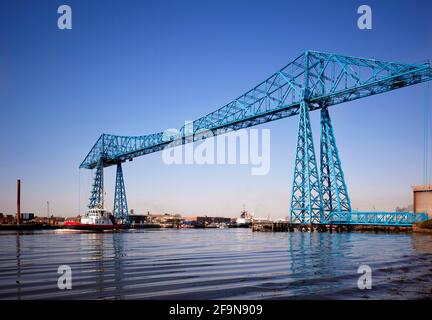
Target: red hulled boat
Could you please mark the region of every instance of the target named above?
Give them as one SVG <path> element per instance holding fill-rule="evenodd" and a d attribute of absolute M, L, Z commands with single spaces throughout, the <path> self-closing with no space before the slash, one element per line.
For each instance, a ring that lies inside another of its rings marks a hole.
<path fill-rule="evenodd" d="M 114 230 L 125 229 L 128 225 L 124 223 L 117 223 L 113 215 L 105 209 L 97 208 L 93 208 L 88 210 L 79 222 L 75 221 L 66 221 L 63 226 L 64 229 L 83 230 L 95 231 Z"/>

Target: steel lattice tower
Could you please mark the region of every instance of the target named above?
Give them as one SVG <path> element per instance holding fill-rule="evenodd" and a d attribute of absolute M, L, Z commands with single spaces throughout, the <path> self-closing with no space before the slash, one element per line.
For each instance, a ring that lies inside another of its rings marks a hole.
<path fill-rule="evenodd" d="M 300 104 L 299 117 L 298 137 L 296 151 L 296 155 L 291 200 L 290 219 L 292 223 L 309 224 L 319 224 L 323 217 L 322 196 L 313 142 L 308 106 L 303 100 Z"/>
<path fill-rule="evenodd" d="M 89 208 L 103 208 L 104 206 L 104 190 L 103 165 L 103 161 L 104 160 L 100 159 L 97 165 L 94 180 L 92 187 L 91 195 L 90 197 Z"/>
<path fill-rule="evenodd" d="M 351 212 L 351 204 L 347 189 L 335 139 L 334 133 L 329 114 L 328 108 L 321 108 L 321 129 L 320 152 L 320 166 L 321 186 L 322 190 L 324 215 L 327 220 L 329 212 Z"/>
<path fill-rule="evenodd" d="M 121 162 L 117 164 L 116 181 L 115 189 L 114 208 L 114 215 L 117 221 L 122 222 L 128 222 L 129 218 L 128 213 L 128 208 L 125 188 Z"/>

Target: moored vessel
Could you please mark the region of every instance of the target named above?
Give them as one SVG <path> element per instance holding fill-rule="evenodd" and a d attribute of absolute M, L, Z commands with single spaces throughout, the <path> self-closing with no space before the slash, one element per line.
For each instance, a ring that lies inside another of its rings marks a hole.
<path fill-rule="evenodd" d="M 90 208 L 85 214 L 79 221 L 66 221 L 63 226 L 64 229 L 83 230 L 96 231 L 113 230 L 124 229 L 129 225 L 121 221 L 121 222 L 116 221 L 115 217 L 109 212 L 105 209 L 99 208 Z"/>
<path fill-rule="evenodd" d="M 235 223 L 232 223 L 227 227 L 232 228 L 249 228 L 252 224 L 252 215 L 247 212 L 243 206 L 243 209 L 239 218 L 237 218 Z"/>

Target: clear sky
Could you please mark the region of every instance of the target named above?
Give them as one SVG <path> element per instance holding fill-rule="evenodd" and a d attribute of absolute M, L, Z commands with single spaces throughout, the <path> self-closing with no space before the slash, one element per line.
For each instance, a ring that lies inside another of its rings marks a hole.
<path fill-rule="evenodd" d="M 190 1 L 20 1 L 0 1 L 0 212 L 15 213 L 15 179 L 22 178 L 22 208 L 24 212 L 46 213 L 46 200 L 50 201 L 52 212 L 57 215 L 75 215 L 87 205 L 92 174 L 89 170 L 78 170 L 79 165 L 100 134 L 140 135 L 180 126 L 229 102 L 308 49 L 410 63 L 419 63 L 432 58 L 432 1 Z M 423 183 L 425 85 L 422 84 L 336 106 L 330 109 L 345 175 L 354 210 L 393 210 L 397 206 L 406 206 L 412 202 L 411 185 Z M 237 216 L 243 204 L 258 216 L 284 217 L 288 215 L 297 127 L 297 118 L 289 118 L 259 126 L 271 129 L 271 168 L 268 175 L 251 177 L 250 166 L 167 166 L 162 161 L 160 152 L 139 158 L 123 166 L 129 206 L 137 212 L 176 212 L 188 215 L 208 215 Z M 357 8 L 362 4 L 371 5 L 373 15 L 373 30 L 357 29 Z M 62 3 L 72 6 L 73 30 L 59 30 L 57 9 Z M 115 168 L 107 168 L 106 175 L 107 208 L 112 209 Z M 312 117 L 316 150 L 318 155 L 319 113 L 315 112 Z"/>

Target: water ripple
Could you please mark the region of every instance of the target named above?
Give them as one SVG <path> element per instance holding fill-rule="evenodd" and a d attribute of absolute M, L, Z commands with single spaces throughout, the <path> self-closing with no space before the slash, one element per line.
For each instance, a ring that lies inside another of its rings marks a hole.
<path fill-rule="evenodd" d="M 416 234 L 308 233 L 254 233 L 247 229 L 211 230 L 138 230 L 109 233 L 67 233 L 51 231 L 31 232 L 20 234 L 8 232 L 0 234 L 0 299 L 288 299 L 411 299 L 432 297 L 432 236 Z M 359 290 L 357 286 L 358 275 L 357 270 L 363 263 L 372 267 L 373 290 Z M 72 290 L 60 290 L 57 286 L 58 275 L 57 270 L 60 265 L 69 265 L 72 270 Z"/>

